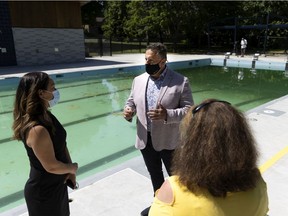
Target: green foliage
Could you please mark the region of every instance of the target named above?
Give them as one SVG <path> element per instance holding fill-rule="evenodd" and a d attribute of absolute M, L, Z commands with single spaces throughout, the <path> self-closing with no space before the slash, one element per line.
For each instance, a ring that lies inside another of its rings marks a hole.
<path fill-rule="evenodd" d="M 96 21 L 96 17 L 103 17 L 104 7 L 105 1 L 92 1 L 86 4 L 81 7 L 82 19 L 82 24 L 84 24 L 95 25 Z"/>
<path fill-rule="evenodd" d="M 103 14 L 105 18 L 102 28 L 106 37 L 129 41 L 136 38 L 149 43 L 150 40 L 170 43 L 174 44 L 184 40 L 186 46 L 201 46 L 201 44 L 207 44 L 207 35 L 210 34 L 212 42 L 218 44 L 225 43 L 230 47 L 235 38 L 233 30 L 214 30 L 209 33 L 209 26 L 232 26 L 236 23 L 240 26 L 248 25 L 252 26 L 263 25 L 267 25 L 267 16 L 269 24 L 288 24 L 287 12 L 288 10 L 288 0 L 279 1 L 268 0 L 250 1 L 162 1 L 134 0 L 132 1 L 93 1 L 83 6 L 82 11 L 83 22 L 88 24 L 93 23 L 95 19 L 99 14 Z M 237 35 L 237 40 L 243 35 L 251 39 L 249 45 L 262 43 L 263 39 L 266 29 L 255 29 L 239 29 Z M 267 33 L 268 36 L 281 37 L 287 37 L 288 29 L 272 28 Z M 271 39 L 270 44 L 274 41 Z M 226 41 L 222 41 L 224 37 Z M 90 5 L 91 8 L 86 8 Z"/>
<path fill-rule="evenodd" d="M 137 0 L 138 1 L 132 1 L 127 5 L 128 19 L 124 23 L 124 31 L 128 37 L 141 38 L 145 38 L 148 40 L 151 35 L 154 36 L 161 32 L 163 28 L 163 21 L 165 21 L 165 17 L 163 17 L 162 8 L 162 2 Z"/>
<path fill-rule="evenodd" d="M 104 16 L 105 18 L 104 23 L 102 26 L 102 28 L 104 32 L 104 36 L 109 37 L 116 36 L 117 38 L 121 38 L 121 39 L 125 37 L 125 34 L 123 28 L 123 24 L 127 18 L 127 14 L 126 5 L 130 2 L 124 1 L 108 1 L 104 11 Z"/>

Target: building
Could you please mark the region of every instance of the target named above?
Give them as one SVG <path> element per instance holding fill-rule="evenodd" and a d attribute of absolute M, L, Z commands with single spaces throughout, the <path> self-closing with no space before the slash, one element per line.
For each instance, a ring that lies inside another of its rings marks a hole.
<path fill-rule="evenodd" d="M 85 3 L 78 1 L 0 1 L 0 66 L 6 66 L 17 65 L 21 66 L 30 65 L 35 65 L 56 64 L 83 61 L 85 57 L 84 35 L 81 18 L 81 5 Z"/>

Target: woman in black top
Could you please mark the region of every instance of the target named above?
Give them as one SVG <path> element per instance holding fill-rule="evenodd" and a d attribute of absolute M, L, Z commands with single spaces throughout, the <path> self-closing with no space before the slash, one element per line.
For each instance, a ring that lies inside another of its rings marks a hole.
<path fill-rule="evenodd" d="M 49 107 L 51 107 L 57 103 L 59 99 L 59 93 L 53 81 L 46 73 L 40 72 L 32 72 L 24 75 L 20 81 L 17 89 L 13 113 L 14 117 L 13 129 L 14 133 L 14 138 L 23 142 L 29 158 L 31 168 L 29 178 L 25 186 L 25 198 L 29 214 L 29 216 L 66 216 L 70 215 L 66 181 L 70 179 L 75 186 L 76 182 L 76 172 L 78 168 L 78 163 L 72 163 L 66 144 L 66 131 L 54 115 L 49 111 Z"/>

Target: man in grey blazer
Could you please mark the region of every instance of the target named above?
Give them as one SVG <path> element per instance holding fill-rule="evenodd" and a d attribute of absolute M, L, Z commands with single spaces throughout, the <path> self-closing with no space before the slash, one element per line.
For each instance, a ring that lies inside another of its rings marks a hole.
<path fill-rule="evenodd" d="M 168 174 L 171 175 L 171 163 L 173 151 L 178 146 L 179 130 L 179 123 L 190 107 L 194 104 L 191 90 L 188 79 L 182 75 L 173 71 L 166 66 L 167 56 L 167 49 L 162 43 L 155 43 L 147 46 L 145 54 L 146 65 L 145 63 L 146 72 L 134 78 L 130 95 L 124 108 L 123 114 L 125 119 L 131 122 L 134 116 L 137 116 L 136 125 L 137 123 L 137 131 L 135 148 L 140 149 L 145 163 L 151 177 L 154 193 L 159 189 L 164 181 L 164 175 L 162 169 L 162 162 L 163 162 Z M 149 207 L 140 214 L 143 215 L 148 215 Z"/>

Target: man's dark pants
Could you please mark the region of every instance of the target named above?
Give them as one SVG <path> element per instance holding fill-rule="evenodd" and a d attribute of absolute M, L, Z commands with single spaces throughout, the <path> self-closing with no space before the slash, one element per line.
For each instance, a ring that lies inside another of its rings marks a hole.
<path fill-rule="evenodd" d="M 151 179 L 153 187 L 154 193 L 160 188 L 164 181 L 164 176 L 162 168 L 162 160 L 169 176 L 171 175 L 171 166 L 173 154 L 174 150 L 167 150 L 157 151 L 153 148 L 151 136 L 149 132 L 148 131 L 148 135 L 147 144 L 145 148 L 141 150 L 142 155 L 147 168 L 150 174 Z"/>

